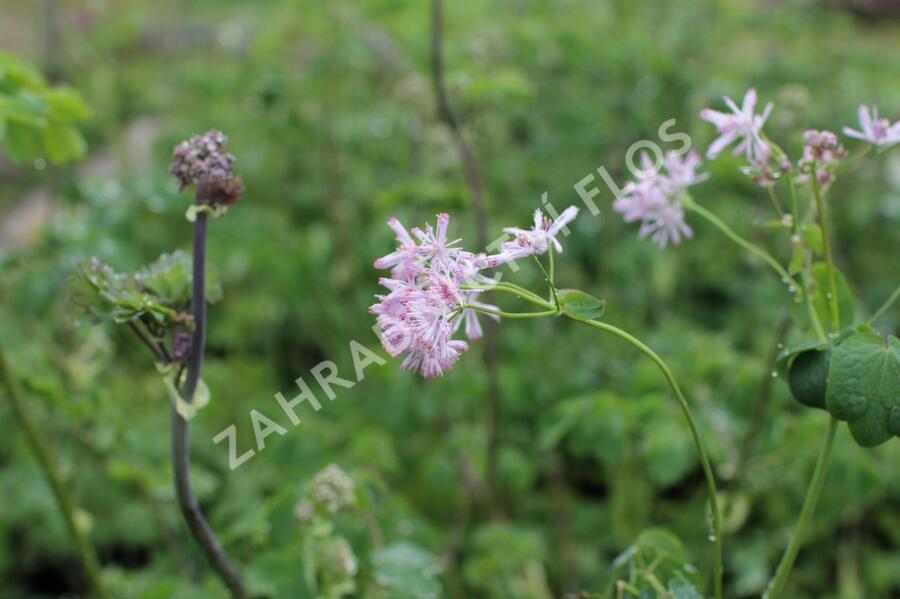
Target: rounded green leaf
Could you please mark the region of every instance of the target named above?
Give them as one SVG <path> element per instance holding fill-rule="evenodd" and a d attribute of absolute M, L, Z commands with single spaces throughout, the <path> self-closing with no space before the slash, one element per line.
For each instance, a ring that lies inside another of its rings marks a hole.
<path fill-rule="evenodd" d="M 578 318 L 593 320 L 599 318 L 605 312 L 605 302 L 594 297 L 582 291 L 573 289 L 563 289 L 558 291 L 558 296 L 560 307 L 565 314 Z"/>
<path fill-rule="evenodd" d="M 834 348 L 829 370 L 826 403 L 827 410 L 838 419 L 846 420 L 854 439 L 862 446 L 869 447 L 881 444 L 895 434 L 897 420 L 896 411 L 900 404 L 900 340 L 892 336 L 887 342 L 872 331 L 863 331 L 853 335 Z"/>
<path fill-rule="evenodd" d="M 798 354 L 791 363 L 788 373 L 788 382 L 791 393 L 796 400 L 806 406 L 826 409 L 825 401 L 829 363 L 832 351 L 828 350 L 810 350 Z"/>

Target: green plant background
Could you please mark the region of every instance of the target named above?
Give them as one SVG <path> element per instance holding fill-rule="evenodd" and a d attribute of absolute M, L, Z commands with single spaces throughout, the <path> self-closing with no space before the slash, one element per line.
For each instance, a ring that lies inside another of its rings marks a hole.
<path fill-rule="evenodd" d="M 126 597 L 222 597 L 178 516 L 170 479 L 167 394 L 149 356 L 125 330 L 87 325 L 68 297 L 69 280 L 82 260 L 94 255 L 120 270 L 133 270 L 176 248 L 189 249 L 191 226 L 182 218 L 189 200 L 165 172 L 172 145 L 214 126 L 229 134 L 247 190 L 240 202 L 210 227 L 209 259 L 220 275 L 225 297 L 211 309 L 205 377 L 213 400 L 193 421 L 194 483 L 208 517 L 255 592 L 272 597 L 305 597 L 301 532 L 291 516 L 306 482 L 331 462 L 350 473 L 367 502 L 334 522 L 359 559 L 358 596 L 390 598 L 423 583 L 422 597 L 436 590 L 409 573 L 440 561 L 438 597 L 546 597 L 578 590 L 604 592 L 616 557 L 650 526 L 665 526 L 684 541 L 687 558 L 703 573 L 710 569 L 701 471 L 677 407 L 655 367 L 618 341 L 559 320 L 504 322 L 501 327 L 499 465 L 494 506 L 482 500 L 477 488 L 485 470 L 485 400 L 489 380 L 478 345 L 443 379 L 428 382 L 400 370 L 397 361 L 367 368 L 364 380 L 291 427 L 272 397 L 295 394 L 294 380 L 327 358 L 351 379 L 350 339 L 377 348 L 368 307 L 379 288 L 371 260 L 391 250 L 390 215 L 412 226 L 449 211 L 454 235 L 474 239 L 473 213 L 456 147 L 436 115 L 430 80 L 428 2 L 379 1 L 49 1 L 0 5 L 0 49 L 29 60 L 82 94 L 94 117 L 82 126 L 89 151 L 77 165 L 0 162 L 0 336 L 24 385 L 32 413 L 53 446 L 107 574 Z M 858 103 L 876 103 L 895 119 L 900 102 L 900 21 L 868 18 L 810 1 L 471 0 L 445 6 L 447 88 L 482 171 L 490 232 L 527 223 L 545 190 L 558 210 L 578 200 L 572 185 L 603 164 L 622 185 L 626 149 L 638 139 L 657 140 L 658 125 L 671 117 L 703 149 L 714 134 L 696 113 L 752 86 L 777 105 L 767 130 L 796 153 L 803 129 L 855 125 Z M 695 221 L 695 240 L 662 253 L 617 219 L 604 188 L 597 219 L 583 212 L 557 261 L 557 281 L 606 300 L 606 318 L 638 334 L 669 361 L 699 416 L 724 492 L 727 596 L 758 597 L 786 543 L 827 425 L 824 413 L 791 401 L 786 384 L 769 373 L 790 302 L 783 283 L 704 223 Z M 791 598 L 889 599 L 900 594 L 900 442 L 864 451 L 842 425 L 817 516 L 789 584 Z M 86 589 L 62 520 L 5 400 L 0 403 L 0 588 L 4 597 L 56 597 Z M 866 316 L 892 292 L 900 273 L 900 152 L 875 156 L 831 192 L 838 261 Z M 695 189 L 695 199 L 785 261 L 791 250 L 760 224 L 772 216 L 769 201 L 726 157 L 706 166 L 713 178 Z M 289 431 L 233 473 L 214 435 L 234 422 L 241 452 L 253 446 L 250 409 L 275 417 Z M 878 323 L 880 332 L 898 334 L 900 317 L 896 308 Z M 373 523 L 393 551 L 373 556 Z M 540 289 L 540 274 L 524 268 L 515 281 Z"/>

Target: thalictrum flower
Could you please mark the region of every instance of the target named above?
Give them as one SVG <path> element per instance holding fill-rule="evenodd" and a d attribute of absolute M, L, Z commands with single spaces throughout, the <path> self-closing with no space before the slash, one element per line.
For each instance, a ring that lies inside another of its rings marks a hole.
<path fill-rule="evenodd" d="M 397 218 L 392 218 L 388 221 L 388 225 L 395 233 L 399 247 L 393 252 L 375 261 L 374 266 L 379 269 L 392 268 L 392 275 L 403 280 L 413 280 L 420 272 L 419 248 L 406 229 Z"/>
<path fill-rule="evenodd" d="M 868 142 L 882 149 L 886 149 L 900 142 L 900 121 L 891 124 L 887 118 L 879 118 L 877 107 L 870 108 L 864 105 L 859 105 L 858 113 L 861 131 L 857 131 L 848 127 L 844 127 L 843 131 L 845 135 Z"/>
<path fill-rule="evenodd" d="M 571 206 L 553 221 L 544 218 L 540 210 L 535 213 L 535 226 L 534 230 L 506 229 L 517 234 L 517 241 L 507 243 L 500 253 L 489 256 L 484 254 L 476 255 L 457 246 L 460 240 L 448 241 L 447 233 L 449 218 L 445 213 L 437 216 L 437 225 L 409 231 L 394 217 L 387 223 L 395 233 L 398 245 L 396 250 L 375 261 L 376 268 L 391 268 L 391 277 L 378 280 L 389 293 L 375 296 L 379 301 L 368 309 L 374 314 L 380 329 L 379 335 L 386 350 L 393 357 L 406 356 L 401 368 L 418 371 L 425 377 L 439 376 L 454 364 L 469 345 L 464 341 L 452 338 L 461 327 L 470 340 L 480 339 L 484 333 L 473 308 L 495 310 L 499 308 L 478 301 L 481 290 L 462 287 L 466 285 L 490 285 L 493 280 L 480 272 L 524 257 L 546 252 L 552 243 L 559 252 L 563 249 L 557 237 L 577 215 L 577 207 Z"/>
<path fill-rule="evenodd" d="M 626 222 L 642 221 L 639 233 L 641 237 L 648 237 L 662 249 L 670 244 L 678 245 L 682 239 L 692 237 L 693 233 L 685 221 L 683 199 L 687 188 L 706 179 L 707 175 L 696 172 L 702 161 L 695 151 L 684 154 L 669 151 L 663 161 L 665 173 L 654 170 L 646 154 L 642 156 L 642 162 L 645 167 L 637 176 L 637 181 L 629 182 L 623 189 L 624 193 L 617 198 L 613 205 L 614 209 L 621 214 Z"/>
<path fill-rule="evenodd" d="M 643 220 L 639 232 L 640 237 L 648 237 L 663 250 L 669 243 L 676 245 L 680 244 L 682 237 L 690 239 L 693 235 L 693 230 L 686 224 L 684 210 L 680 204 L 667 203 L 656 210 L 653 215 Z"/>
<path fill-rule="evenodd" d="M 579 209 L 574 206 L 569 206 L 554 220 L 545 217 L 539 208 L 534 211 L 534 227 L 529 230 L 513 227 L 504 228 L 504 232 L 508 233 L 516 237 L 515 241 L 505 243 L 501 248 L 514 254 L 517 248 L 529 249 L 531 254 L 542 255 L 549 249 L 551 242 L 558 253 L 564 250 L 556 236 L 563 231 L 568 232 L 567 225 L 576 218 Z"/>
<path fill-rule="evenodd" d="M 758 115 L 754 113 L 757 100 L 756 90 L 751 88 L 746 93 L 740 109 L 730 97 L 723 98 L 731 113 L 725 113 L 707 108 L 700 111 L 700 117 L 714 125 L 719 133 L 719 137 L 711 143 L 707 151 L 707 157 L 712 159 L 719 155 L 723 150 L 734 142 L 739 141 L 733 151 L 735 155 L 744 154 L 750 163 L 761 164 L 767 162 L 771 154 L 771 150 L 768 145 L 761 137 L 761 130 L 771 111 L 773 106 L 771 102 L 766 105 L 762 113 Z"/>

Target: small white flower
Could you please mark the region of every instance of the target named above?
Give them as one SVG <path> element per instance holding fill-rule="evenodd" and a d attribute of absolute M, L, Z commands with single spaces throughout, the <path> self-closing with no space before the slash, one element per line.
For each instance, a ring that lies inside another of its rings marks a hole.
<path fill-rule="evenodd" d="M 724 101 L 732 113 L 730 114 L 706 108 L 699 113 L 701 118 L 711 123 L 716 127 L 719 137 L 711 143 L 707 151 L 707 157 L 712 159 L 719 155 L 723 150 L 734 142 L 739 141 L 733 152 L 735 155 L 744 154 L 749 162 L 756 164 L 761 164 L 767 162 L 771 154 L 771 150 L 768 145 L 761 137 L 761 130 L 773 107 L 771 102 L 766 105 L 762 113 L 758 115 L 754 113 L 757 100 L 757 95 L 755 89 L 751 88 L 746 93 L 740 109 L 730 97 L 724 97 Z"/>
<path fill-rule="evenodd" d="M 858 111 L 860 125 L 862 130 L 858 131 L 844 126 L 843 131 L 845 135 L 868 142 L 882 149 L 886 149 L 900 142 L 900 121 L 891 124 L 887 118 L 879 118 L 877 107 L 873 106 L 870 110 L 866 105 L 860 105 Z"/>
<path fill-rule="evenodd" d="M 513 227 L 504 228 L 504 232 L 514 235 L 517 240 L 503 244 L 502 248 L 508 251 L 515 252 L 516 248 L 530 249 L 532 254 L 542 255 L 549 249 L 549 245 L 552 243 L 557 252 L 563 252 L 563 248 L 557 238 L 557 234 L 564 231 L 568 233 L 567 225 L 576 218 L 579 209 L 574 206 L 569 206 L 554 220 L 545 217 L 539 208 L 534 211 L 534 227 L 530 230 Z"/>

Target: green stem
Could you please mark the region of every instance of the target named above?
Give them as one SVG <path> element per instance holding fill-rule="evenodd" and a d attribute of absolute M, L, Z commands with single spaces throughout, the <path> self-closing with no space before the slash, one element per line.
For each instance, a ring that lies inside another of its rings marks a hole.
<path fill-rule="evenodd" d="M 558 310 L 559 304 L 556 287 L 554 286 L 552 274 L 551 276 L 544 267 L 537 255 L 533 255 L 534 260 L 542 273 L 548 285 L 550 297 Z"/>
<path fill-rule="evenodd" d="M 800 274 L 802 285 L 802 290 L 809 318 L 815 332 L 819 339 L 826 341 L 827 337 L 813 305 L 812 297 L 809 291 L 809 285 L 807 272 L 809 264 L 805 264 Z M 795 186 L 792 178 L 788 178 L 792 215 L 792 234 L 795 239 L 799 237 L 800 218 Z"/>
<path fill-rule="evenodd" d="M 465 284 L 460 286 L 463 290 L 497 291 L 511 293 L 527 301 L 543 307 L 553 307 L 553 305 L 536 294 L 517 285 L 510 283 L 499 282 L 495 284 Z"/>
<path fill-rule="evenodd" d="M 550 282 L 552 299 L 556 300 L 555 275 L 554 250 L 553 245 L 549 244 L 548 252 L 549 266 L 549 278 Z M 554 301 L 558 305 L 558 301 Z"/>
<path fill-rule="evenodd" d="M 712 540 L 714 544 L 714 577 L 715 599 L 722 599 L 722 590 L 723 564 L 722 559 L 722 534 L 715 478 L 710 461 L 700 436 L 699 430 L 691 412 L 690 407 L 673 374 L 664 360 L 645 344 L 628 333 L 612 325 L 603 322 L 568 316 L 569 318 L 610 333 L 628 342 L 652 360 L 660 370 L 674 393 L 690 429 L 694 444 L 699 457 L 706 482 L 708 498 L 712 522 Z"/>
<path fill-rule="evenodd" d="M 2 346 L 0 346 L 0 376 L 4 381 L 16 415 L 36 456 L 45 476 L 51 487 L 68 529 L 75 543 L 89 581 L 97 596 L 105 599 L 111 597 L 102 580 L 99 563 L 93 549 L 76 522 L 74 506 L 62 482 L 62 478 L 55 465 L 55 459 L 49 446 L 43 438 L 27 411 L 20 387 L 13 374 Z"/>
<path fill-rule="evenodd" d="M 811 179 L 819 222 L 822 232 L 823 246 L 829 281 L 831 320 L 832 332 L 840 332 L 840 317 L 837 290 L 835 271 L 833 261 L 827 226 L 827 220 L 825 210 L 825 206 L 816 174 L 816 165 L 814 161 Z"/>
<path fill-rule="evenodd" d="M 774 187 L 768 185 L 766 188 L 773 204 L 779 216 L 782 217 L 784 214 L 784 212 L 780 202 L 777 197 Z"/>
<path fill-rule="evenodd" d="M 783 282 L 787 283 L 792 289 L 799 289 L 799 285 L 783 267 L 766 251 L 742 237 L 735 232 L 726 224 L 714 214 L 701 206 L 688 197 L 686 197 L 683 203 L 684 207 L 696 213 L 707 220 L 715 226 L 733 241 L 746 250 L 755 255 L 761 258 L 775 270 L 780 276 Z"/>
<path fill-rule="evenodd" d="M 828 465 L 832 451 L 834 437 L 838 422 L 835 418 L 831 417 L 824 445 L 818 458 L 814 474 L 806 495 L 801 512 L 792 537 L 779 564 L 775 575 L 770 582 L 764 595 L 764 599 L 778 599 L 786 583 L 813 515 L 823 486 Z"/>
<path fill-rule="evenodd" d="M 551 316 L 555 316 L 559 314 L 558 310 L 555 309 L 541 312 L 521 313 L 511 313 L 479 306 L 464 305 L 460 308 L 465 311 L 466 309 L 488 314 L 499 316 L 505 318 L 517 319 L 536 318 Z"/>
<path fill-rule="evenodd" d="M 870 144 L 866 143 L 861 149 L 857 151 L 845 161 L 840 164 L 836 169 L 837 173 L 842 175 L 853 171 L 867 154 L 872 150 L 873 146 Z"/>
<path fill-rule="evenodd" d="M 867 320 L 867 324 L 871 325 L 887 312 L 900 296 L 900 286 L 899 285 L 892 294 L 878 310 Z"/>

